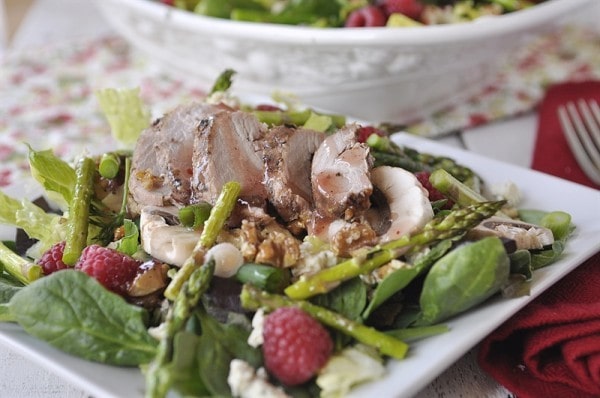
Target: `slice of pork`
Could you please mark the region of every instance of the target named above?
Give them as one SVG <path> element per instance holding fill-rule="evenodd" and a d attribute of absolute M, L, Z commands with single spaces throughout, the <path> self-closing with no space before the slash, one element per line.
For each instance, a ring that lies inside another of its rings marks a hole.
<path fill-rule="evenodd" d="M 370 207 L 370 197 L 373 191 L 373 186 L 370 180 L 370 172 L 373 162 L 367 145 L 356 142 L 356 132 L 359 126 L 354 124 L 345 127 L 325 139 L 316 152 L 313 159 L 311 173 L 312 192 L 315 208 L 319 216 L 328 219 L 338 219 L 351 220 L 361 215 Z"/>
<path fill-rule="evenodd" d="M 131 213 L 139 214 L 141 208 L 148 206 L 186 205 L 191 197 L 190 182 L 192 175 L 192 154 L 194 138 L 198 131 L 201 121 L 214 114 L 229 111 L 228 107 L 221 105 L 213 105 L 201 103 L 190 103 L 176 108 L 159 119 L 150 127 L 142 132 L 136 144 L 132 159 L 131 177 L 129 183 L 130 198 L 129 205 Z"/>
<path fill-rule="evenodd" d="M 241 184 L 240 198 L 252 204 L 259 205 L 266 202 L 267 194 L 265 187 L 262 183 L 263 177 L 263 162 L 259 151 L 260 147 L 260 140 L 267 130 L 267 126 L 259 121 L 254 115 L 240 111 L 219 113 L 203 120 L 199 132 L 194 141 L 193 153 L 192 202 L 204 201 L 214 204 L 224 184 L 230 181 L 236 181 Z"/>
<path fill-rule="evenodd" d="M 269 200 L 283 220 L 287 222 L 298 221 L 303 229 L 310 216 L 312 205 L 311 178 L 311 164 L 313 155 L 325 138 L 323 133 L 305 129 L 280 126 L 271 128 L 264 140 L 263 159 L 265 168 L 263 181 L 269 196 Z"/>

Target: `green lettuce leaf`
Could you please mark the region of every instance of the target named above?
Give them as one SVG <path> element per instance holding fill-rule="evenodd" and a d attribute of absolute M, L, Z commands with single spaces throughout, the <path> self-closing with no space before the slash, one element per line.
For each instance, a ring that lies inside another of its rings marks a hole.
<path fill-rule="evenodd" d="M 121 252 L 126 254 L 132 256 L 139 250 L 139 230 L 136 224 L 132 221 L 128 219 L 124 219 L 123 223 L 124 227 L 124 237 L 117 241 L 117 245 L 116 249 Z"/>
<path fill-rule="evenodd" d="M 34 178 L 44 189 L 49 199 L 58 205 L 63 211 L 67 209 L 72 199 L 76 178 L 75 170 L 66 162 L 58 157 L 51 150 L 35 151 L 30 146 L 28 155 L 31 173 Z"/>
<path fill-rule="evenodd" d="M 109 88 L 100 90 L 96 92 L 96 97 L 103 112 L 110 126 L 113 137 L 122 145 L 127 148 L 132 148 L 142 131 L 150 125 L 150 114 L 140 97 L 138 88 L 130 89 L 113 89 Z"/>
<path fill-rule="evenodd" d="M 43 209 L 26 199 L 18 200 L 7 195 L 0 190 L 0 223 L 23 229 L 26 234 L 31 238 L 39 240 L 44 242 L 44 246 L 49 246 L 61 240 L 64 236 L 64 219 L 59 215 L 52 213 L 46 213 Z"/>

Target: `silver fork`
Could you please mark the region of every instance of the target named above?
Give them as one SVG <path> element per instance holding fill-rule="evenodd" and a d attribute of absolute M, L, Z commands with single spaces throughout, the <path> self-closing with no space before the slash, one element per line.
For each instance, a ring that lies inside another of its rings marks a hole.
<path fill-rule="evenodd" d="M 600 185 L 600 108 L 598 104 L 595 100 L 586 101 L 580 98 L 576 103 L 572 102 L 559 106 L 558 111 L 559 119 L 569 145 L 574 155 L 585 174 L 595 183 Z"/>

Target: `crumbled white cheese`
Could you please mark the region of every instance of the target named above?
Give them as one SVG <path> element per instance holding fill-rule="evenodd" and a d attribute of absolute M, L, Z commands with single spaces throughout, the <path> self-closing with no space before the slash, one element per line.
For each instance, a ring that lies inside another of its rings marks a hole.
<path fill-rule="evenodd" d="M 224 104 L 232 108 L 236 109 L 240 107 L 240 103 L 238 98 L 233 96 L 229 92 L 217 91 L 208 96 L 205 100 L 206 103 L 216 105 L 220 104 Z"/>
<path fill-rule="evenodd" d="M 280 388 L 268 383 L 266 371 L 262 367 L 255 371 L 255 369 L 245 361 L 238 359 L 233 359 L 230 364 L 230 369 L 227 381 L 232 393 L 233 397 L 246 398 L 289 398 L 289 396 Z"/>
<path fill-rule="evenodd" d="M 154 338 L 157 340 L 159 340 L 163 339 L 166 333 L 166 323 L 162 322 L 164 323 L 162 323 L 155 327 L 151 327 L 148 329 L 148 333 Z"/>
<path fill-rule="evenodd" d="M 336 255 L 330 250 L 315 250 L 315 249 L 310 241 L 304 241 L 300 246 L 301 255 L 299 260 L 296 265 L 292 269 L 292 273 L 294 277 L 299 277 L 303 275 L 311 275 L 316 273 L 323 269 L 325 269 L 336 265 L 338 260 Z"/>
<path fill-rule="evenodd" d="M 361 275 L 361 278 L 365 283 L 374 285 L 379 283 L 389 275 L 395 271 L 401 268 L 409 268 L 412 266 L 405 262 L 395 259 L 393 259 L 388 263 L 376 269 L 369 274 L 365 275 Z"/>
<path fill-rule="evenodd" d="M 317 385 L 321 388 L 321 398 L 340 398 L 346 396 L 352 387 L 358 384 L 378 379 L 384 376 L 386 371 L 381 358 L 374 349 L 358 343 L 356 346 L 346 348 L 339 353 L 331 357 L 325 366 L 320 372 L 316 380 Z"/>
<path fill-rule="evenodd" d="M 249 345 L 256 348 L 262 345 L 264 341 L 263 338 L 263 330 L 265 317 L 263 308 L 256 311 L 252 320 L 252 330 L 249 336 L 247 341 Z"/>
<path fill-rule="evenodd" d="M 503 199 L 506 200 L 508 205 L 512 207 L 516 207 L 520 203 L 522 199 L 522 195 L 518 187 L 515 183 L 510 181 L 506 181 L 506 182 L 498 184 L 493 185 L 490 187 L 490 191 L 494 198 L 501 200 Z"/>

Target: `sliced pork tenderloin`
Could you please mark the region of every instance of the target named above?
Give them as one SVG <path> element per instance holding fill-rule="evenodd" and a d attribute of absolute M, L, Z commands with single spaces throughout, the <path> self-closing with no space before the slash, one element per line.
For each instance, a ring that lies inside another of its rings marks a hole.
<path fill-rule="evenodd" d="M 144 206 L 180 206 L 188 203 L 191 195 L 190 182 L 192 175 L 192 144 L 199 127 L 201 121 L 214 114 L 231 111 L 225 105 L 213 105 L 195 102 L 179 106 L 156 121 L 148 128 L 142 132 L 136 144 L 132 159 L 131 176 L 129 182 L 130 199 L 128 204 L 130 212 L 138 215 Z"/>
<path fill-rule="evenodd" d="M 345 127 L 325 139 L 315 153 L 312 164 L 311 174 L 312 194 L 315 208 L 320 218 L 331 219 L 343 219 L 349 221 L 361 216 L 370 206 L 370 197 L 373 191 L 373 186 L 370 180 L 370 171 L 373 165 L 373 160 L 370 154 L 369 147 L 356 141 L 356 133 L 360 125 L 354 124 Z"/>
<path fill-rule="evenodd" d="M 312 208 L 311 167 L 313 155 L 325 138 L 325 134 L 311 130 L 282 126 L 271 128 L 263 141 L 264 178 L 263 182 L 266 188 L 269 200 L 281 218 L 287 223 L 296 222 L 298 228 L 306 229 L 306 222 L 310 219 Z"/>
<path fill-rule="evenodd" d="M 255 116 L 246 112 L 236 111 L 218 113 L 203 120 L 200 125 L 199 134 L 195 137 L 193 145 L 192 172 L 192 202 L 206 201 L 214 204 L 224 184 L 230 181 L 236 181 L 241 184 L 240 198 L 253 205 L 264 206 L 267 199 L 267 193 L 263 182 L 263 161 L 259 151 L 261 146 L 260 141 L 267 130 L 267 126 L 259 121 Z"/>

